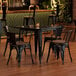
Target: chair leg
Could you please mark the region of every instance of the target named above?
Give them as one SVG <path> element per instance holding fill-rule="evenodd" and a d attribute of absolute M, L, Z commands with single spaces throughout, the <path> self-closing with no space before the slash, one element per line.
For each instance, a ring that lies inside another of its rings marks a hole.
<path fill-rule="evenodd" d="M 61 46 L 61 52 L 62 64 L 64 64 L 64 54 L 65 46 Z"/>
<path fill-rule="evenodd" d="M 3 56 L 5 56 L 6 51 L 8 43 L 8 41 L 6 41 L 5 52 L 4 50 Z"/>
<path fill-rule="evenodd" d="M 30 51 L 32 62 L 33 65 L 34 63 L 33 56 L 32 56 L 31 45 L 30 47 Z"/>
<path fill-rule="evenodd" d="M 16 59 L 18 59 L 18 50 L 15 46 L 15 48 L 17 52 Z"/>
<path fill-rule="evenodd" d="M 58 45 L 54 45 L 54 46 L 55 58 L 57 55 L 57 61 L 59 58 L 59 50 L 60 50 Z"/>
<path fill-rule="evenodd" d="M 35 19 L 33 17 L 34 26 L 35 28 Z"/>
<path fill-rule="evenodd" d="M 26 55 L 26 51 L 24 47 L 25 56 Z"/>
<path fill-rule="evenodd" d="M 42 52 L 42 56 L 43 56 L 45 45 L 46 40 L 44 40 L 43 51 Z"/>
<path fill-rule="evenodd" d="M 10 58 L 12 50 L 12 47 L 10 47 L 10 51 L 8 59 L 7 64 L 8 65 Z"/>
<path fill-rule="evenodd" d="M 68 48 L 69 56 L 72 63 L 72 59 L 69 46 L 68 44 Z"/>
<path fill-rule="evenodd" d="M 22 52 L 23 48 L 24 47 L 18 46 L 18 65 L 20 68 L 21 56 Z"/>
<path fill-rule="evenodd" d="M 50 48 L 52 47 L 51 44 L 50 42 L 48 54 L 46 62 L 48 63 L 48 61 L 50 54 Z"/>

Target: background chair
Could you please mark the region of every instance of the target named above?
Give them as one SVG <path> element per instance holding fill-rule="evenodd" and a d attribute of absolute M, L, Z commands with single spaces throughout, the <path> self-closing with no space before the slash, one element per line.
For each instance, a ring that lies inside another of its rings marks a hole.
<path fill-rule="evenodd" d="M 50 43 L 48 54 L 46 62 L 48 62 L 49 57 L 50 53 L 50 50 L 53 43 L 55 54 L 57 54 L 58 58 L 60 57 L 58 55 L 60 54 L 58 54 L 60 49 L 61 52 L 62 64 L 64 64 L 64 53 L 66 46 L 68 49 L 68 50 L 71 62 L 72 62 L 72 59 L 70 51 L 69 42 L 72 32 L 72 30 L 69 30 L 64 32 L 65 34 L 65 36 L 63 37 L 65 37 L 63 41 L 63 39 L 55 40 L 54 40 L 51 42 Z M 57 49 L 58 47 L 58 51 Z"/>
<path fill-rule="evenodd" d="M 55 25 L 56 23 L 56 15 L 49 15 L 48 18 L 48 27 L 50 22 L 52 23 L 51 24 Z M 51 21 L 50 20 L 51 18 Z"/>
<path fill-rule="evenodd" d="M 30 40 L 31 42 L 31 38 L 30 37 L 29 42 L 25 42 L 20 40 L 21 41 L 16 41 L 15 34 L 15 33 L 10 32 L 6 32 L 6 34 L 9 39 L 10 51 L 8 59 L 7 64 L 8 65 L 12 51 L 14 49 L 16 49 L 17 53 L 18 66 L 19 65 L 20 67 L 21 57 L 22 52 L 25 48 L 30 50 L 31 57 L 32 61 L 32 63 L 34 63 L 32 55 L 31 47 Z"/>
<path fill-rule="evenodd" d="M 48 27 L 50 22 L 54 25 L 59 21 L 59 19 L 60 7 L 59 2 L 57 2 L 57 4 L 56 11 L 53 11 L 57 13 L 54 13 L 48 16 Z M 51 18 L 51 22 L 50 20 Z"/>
<path fill-rule="evenodd" d="M 35 12 L 36 6 L 34 4 L 33 11 L 33 16 L 24 16 L 23 23 L 24 27 L 25 25 L 25 21 L 26 23 L 26 27 L 30 27 L 28 25 L 30 19 L 31 20 L 32 20 L 34 24 L 34 28 L 35 26 Z"/>
<path fill-rule="evenodd" d="M 8 37 L 7 35 L 7 32 L 11 32 L 10 31 L 8 26 L 4 26 L 4 28 L 3 28 L 6 36 L 7 36 L 7 37 L 5 48 L 3 55 L 5 56 L 8 44 L 9 43 L 10 43 L 9 35 Z M 20 40 L 18 36 L 17 37 L 15 32 L 16 40 L 16 41 L 20 41 L 18 40 L 24 41 L 23 37 L 20 37 Z M 25 53 L 26 55 L 26 51 L 24 49 Z"/>

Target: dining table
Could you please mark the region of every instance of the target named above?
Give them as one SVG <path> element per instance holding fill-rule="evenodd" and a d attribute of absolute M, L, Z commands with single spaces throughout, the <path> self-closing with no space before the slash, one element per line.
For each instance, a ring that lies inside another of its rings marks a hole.
<path fill-rule="evenodd" d="M 55 29 L 60 27 L 58 26 L 45 27 L 36 28 L 32 27 L 33 28 L 25 27 L 17 26 L 13 26 L 13 28 L 19 29 L 19 39 L 21 35 L 21 31 L 27 31 L 25 32 L 30 31 L 34 32 L 34 36 L 35 48 L 35 57 L 37 57 L 37 51 L 39 51 L 39 56 L 38 54 L 39 58 L 39 62 L 41 65 L 42 52 L 42 36 L 43 32 L 47 32 L 53 30 L 57 30 Z M 37 49 L 38 46 L 39 49 Z"/>

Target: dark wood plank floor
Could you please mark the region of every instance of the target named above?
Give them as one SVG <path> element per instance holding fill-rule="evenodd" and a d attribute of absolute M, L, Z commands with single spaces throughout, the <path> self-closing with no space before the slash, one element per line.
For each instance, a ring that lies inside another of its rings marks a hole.
<path fill-rule="evenodd" d="M 64 65 L 62 65 L 61 57 L 59 60 L 57 60 L 52 52 L 51 52 L 49 61 L 50 62 L 46 63 L 46 59 L 48 50 L 48 47 L 49 43 L 46 43 L 46 45 L 44 53 L 42 60 L 42 64 L 40 65 L 38 60 L 38 56 L 36 60 L 35 60 L 34 45 L 33 38 L 31 42 L 32 44 L 32 48 L 33 56 L 35 63 L 36 64 L 32 64 L 30 56 L 30 53 L 28 49 L 27 52 L 26 57 L 23 50 L 22 56 L 21 65 L 22 66 L 18 67 L 18 64 L 16 60 L 16 50 L 13 50 L 12 53 L 11 59 L 10 59 L 8 67 L 6 64 L 8 58 L 9 52 L 9 45 L 6 53 L 6 55 L 4 58 L 3 54 L 5 46 L 6 39 L 2 39 L 1 41 L 0 48 L 0 76 L 76 76 L 76 42 L 70 42 L 71 55 L 72 55 L 73 62 L 71 64 L 69 57 L 69 55 L 67 49 L 65 51 L 65 58 Z"/>

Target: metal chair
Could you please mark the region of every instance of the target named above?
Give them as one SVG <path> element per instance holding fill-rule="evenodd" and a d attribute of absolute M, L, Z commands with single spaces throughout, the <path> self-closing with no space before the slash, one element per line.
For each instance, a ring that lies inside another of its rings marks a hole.
<path fill-rule="evenodd" d="M 72 32 L 72 30 L 69 30 L 64 32 L 65 34 L 65 35 L 63 39 L 55 40 L 54 40 L 51 42 L 50 43 L 48 54 L 46 62 L 48 62 L 48 61 L 50 54 L 50 50 L 52 46 L 54 46 L 55 56 L 57 53 L 58 58 L 57 56 L 57 60 L 59 57 L 59 51 L 61 51 L 62 64 L 64 64 L 64 53 L 66 46 L 68 49 L 68 50 L 71 62 L 72 62 L 72 59 L 70 51 L 69 42 Z M 58 49 L 57 50 L 57 48 L 58 48 Z"/>
<path fill-rule="evenodd" d="M 10 51 L 8 59 L 7 64 L 8 65 L 12 51 L 14 49 L 16 49 L 17 53 L 17 57 L 16 57 L 18 61 L 18 65 L 20 66 L 21 58 L 22 51 L 25 49 L 29 49 L 30 51 L 32 62 L 33 63 L 34 63 L 32 54 L 30 40 L 31 42 L 31 37 L 29 38 L 29 42 L 25 42 L 20 40 L 21 41 L 16 41 L 15 33 L 10 32 L 6 32 L 6 34 L 9 39 Z"/>
<path fill-rule="evenodd" d="M 48 25 L 49 27 L 50 20 L 51 18 L 51 24 L 55 25 L 56 23 L 56 15 L 49 15 L 48 20 Z"/>
<path fill-rule="evenodd" d="M 36 6 L 34 4 L 33 11 L 33 16 L 24 16 L 23 23 L 24 27 L 25 25 L 25 20 L 26 22 L 26 27 L 30 27 L 28 25 L 30 19 L 33 20 L 34 26 L 35 28 L 35 12 Z"/>
<path fill-rule="evenodd" d="M 7 36 L 7 38 L 5 48 L 3 55 L 4 56 L 5 56 L 8 44 L 10 41 L 9 37 Z M 3 28 L 6 35 L 8 34 L 6 33 L 9 32 L 9 27 L 8 26 L 4 26 Z M 20 41 L 24 41 L 23 37 L 20 37 L 20 40 L 19 37 L 16 37 L 16 42 L 17 41 L 22 40 Z M 24 49 L 25 53 L 26 55 L 26 51 Z M 15 37 L 16 35 L 16 34 L 15 32 Z"/>
<path fill-rule="evenodd" d="M 59 28 L 58 28 L 55 30 L 53 30 L 53 35 L 52 33 L 51 37 L 45 37 L 44 40 L 43 50 L 42 54 L 43 56 L 45 45 L 45 43 L 51 41 L 58 39 L 62 38 L 61 37 L 61 35 L 63 28 L 62 24 L 61 26 L 60 24 Z"/>
<path fill-rule="evenodd" d="M 52 14 L 48 16 L 48 25 L 49 27 L 49 23 L 52 22 L 53 26 L 54 25 L 59 21 L 59 17 L 60 9 L 59 2 L 57 2 L 56 13 L 57 14 Z M 51 19 L 52 21 L 49 20 Z"/>

